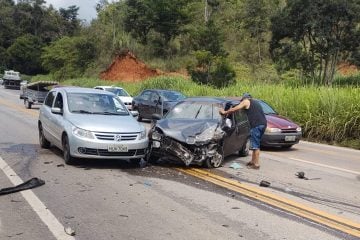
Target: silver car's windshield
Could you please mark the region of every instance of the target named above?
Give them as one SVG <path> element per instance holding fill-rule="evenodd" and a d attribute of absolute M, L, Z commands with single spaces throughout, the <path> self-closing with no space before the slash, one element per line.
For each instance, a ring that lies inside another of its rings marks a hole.
<path fill-rule="evenodd" d="M 165 101 L 179 101 L 185 98 L 185 96 L 178 92 L 174 91 L 161 91 L 160 93 L 162 97 Z"/>
<path fill-rule="evenodd" d="M 125 90 L 117 88 L 106 88 L 106 92 L 107 91 L 111 92 L 118 96 L 123 96 L 127 97 L 130 96 Z"/>
<path fill-rule="evenodd" d="M 167 119 L 215 119 L 219 120 L 221 119 L 221 115 L 219 114 L 219 110 L 221 107 L 221 105 L 207 102 L 182 102 L 174 107 L 166 116 Z"/>
<path fill-rule="evenodd" d="M 120 100 L 115 96 L 107 94 L 89 93 L 68 93 L 67 95 L 68 105 L 69 111 L 73 113 L 86 114 L 94 114 L 115 115 L 130 115 L 126 108 Z"/>

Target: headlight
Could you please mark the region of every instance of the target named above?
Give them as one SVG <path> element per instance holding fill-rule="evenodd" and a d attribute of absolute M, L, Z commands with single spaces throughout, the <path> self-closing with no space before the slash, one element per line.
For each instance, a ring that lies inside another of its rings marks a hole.
<path fill-rule="evenodd" d="M 299 126 L 296 130 L 297 132 L 301 132 L 302 130 L 301 126 L 300 128 Z"/>
<path fill-rule="evenodd" d="M 277 128 L 271 128 L 267 127 L 265 131 L 265 132 L 270 133 L 280 133 L 281 131 L 281 129 Z"/>
<path fill-rule="evenodd" d="M 76 136 L 81 138 L 94 139 L 94 136 L 91 131 L 86 130 L 75 127 L 73 127 L 73 134 Z"/>
<path fill-rule="evenodd" d="M 154 140 L 159 140 L 160 142 L 161 138 L 161 134 L 159 132 L 155 131 L 153 132 L 152 133 L 151 138 Z"/>
<path fill-rule="evenodd" d="M 144 131 L 141 131 L 139 136 L 139 140 L 145 139 L 146 135 L 146 130 L 142 130 Z"/>
<path fill-rule="evenodd" d="M 212 126 L 208 128 L 200 134 L 196 136 L 195 137 L 195 141 L 198 142 L 205 142 L 211 140 L 213 137 L 214 139 L 215 132 L 221 130 L 215 125 Z"/>

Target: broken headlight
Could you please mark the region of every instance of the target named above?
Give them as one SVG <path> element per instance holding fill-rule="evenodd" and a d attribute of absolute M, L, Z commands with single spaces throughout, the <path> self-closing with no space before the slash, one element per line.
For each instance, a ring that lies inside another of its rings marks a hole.
<path fill-rule="evenodd" d="M 212 140 L 217 132 L 217 131 L 221 131 L 218 127 L 217 125 L 214 125 L 208 128 L 200 134 L 196 136 L 195 137 L 195 142 L 204 142 Z"/>
<path fill-rule="evenodd" d="M 161 134 L 157 131 L 156 130 L 152 132 L 152 136 L 150 137 L 154 140 L 156 140 L 160 141 L 161 139 Z"/>
<path fill-rule="evenodd" d="M 186 138 L 186 143 L 189 144 L 195 144 L 196 140 L 196 138 L 192 136 L 190 136 Z"/>

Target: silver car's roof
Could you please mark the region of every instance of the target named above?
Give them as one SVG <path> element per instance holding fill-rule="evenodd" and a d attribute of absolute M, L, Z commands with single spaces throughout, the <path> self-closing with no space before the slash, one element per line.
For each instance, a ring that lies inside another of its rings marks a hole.
<path fill-rule="evenodd" d="M 62 87 L 60 88 L 56 88 L 54 89 L 59 89 L 66 92 L 67 93 L 94 93 L 101 94 L 114 95 L 113 93 L 97 89 L 90 88 L 74 87 Z"/>

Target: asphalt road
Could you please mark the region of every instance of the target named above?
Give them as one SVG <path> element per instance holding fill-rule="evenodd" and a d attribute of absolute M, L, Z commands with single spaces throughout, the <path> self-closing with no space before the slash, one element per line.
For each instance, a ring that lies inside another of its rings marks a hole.
<path fill-rule="evenodd" d="M 41 149 L 38 143 L 37 122 L 38 109 L 25 109 L 16 90 L 6 90 L 0 86 L 0 188 L 10 187 L 20 180 L 25 181 L 33 177 L 44 179 L 46 184 L 32 190 L 0 196 L 0 239 L 172 239 L 305 239 L 359 239 L 353 236 L 272 206 L 227 189 L 189 175 L 176 169 L 177 165 L 164 162 L 153 165 L 134 166 L 125 161 L 113 161 L 85 160 L 74 166 L 63 165 L 62 153 L 54 147 L 48 150 Z M 251 157 L 240 158 L 234 155 L 227 158 L 223 167 L 210 172 L 275 195 L 358 224 L 360 223 L 360 151 L 305 142 L 301 142 L 292 149 L 286 150 L 267 149 L 261 152 L 261 170 L 247 170 L 245 164 Z M 271 183 L 270 187 L 261 189 L 258 185 L 261 180 L 266 180 Z M 299 179 L 294 175 L 301 170 L 309 180 Z M 69 227 L 75 231 L 75 236 L 69 236 L 63 229 Z M 233 162 L 240 163 L 240 169 L 229 168 Z"/>

